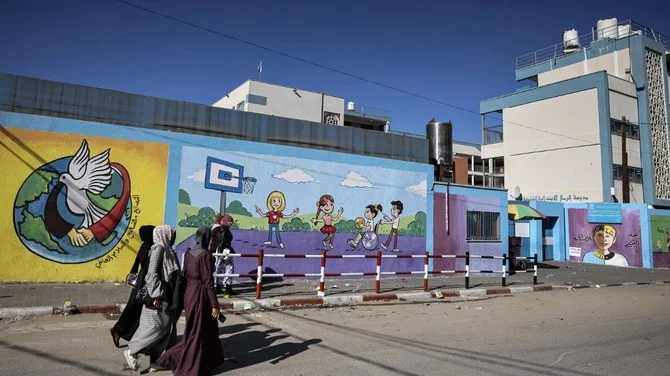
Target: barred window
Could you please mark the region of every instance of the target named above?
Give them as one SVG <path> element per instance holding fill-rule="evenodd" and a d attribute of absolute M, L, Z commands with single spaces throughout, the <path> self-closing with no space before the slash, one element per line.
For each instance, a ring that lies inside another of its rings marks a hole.
<path fill-rule="evenodd" d="M 629 182 L 634 183 L 643 183 L 643 169 L 636 167 L 632 167 L 628 167 Z M 622 173 L 623 167 L 617 164 L 613 164 L 613 178 L 616 180 L 622 180 Z"/>
<path fill-rule="evenodd" d="M 500 213 L 495 212 L 467 211 L 467 229 L 466 240 L 471 242 L 484 241 L 500 241 Z"/>
<path fill-rule="evenodd" d="M 626 137 L 628 138 L 635 139 L 639 140 L 640 136 L 639 132 L 639 125 L 635 124 L 627 123 L 624 124 L 621 120 L 611 119 L 610 121 L 611 133 L 617 135 L 621 136 L 624 127 L 626 131 Z"/>

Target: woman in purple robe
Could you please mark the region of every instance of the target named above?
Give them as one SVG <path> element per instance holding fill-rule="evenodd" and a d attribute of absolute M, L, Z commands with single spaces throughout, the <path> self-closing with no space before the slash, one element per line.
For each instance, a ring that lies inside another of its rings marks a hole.
<path fill-rule="evenodd" d="M 173 371 L 175 376 L 191 376 L 208 375 L 219 365 L 224 361 L 223 349 L 218 336 L 218 330 L 219 304 L 214 290 L 213 277 L 214 257 L 207 251 L 211 236 L 211 229 L 204 226 L 198 229 L 196 233 L 196 246 L 185 253 L 183 262 L 187 283 L 184 299 L 186 325 L 182 339 L 159 358 L 158 364 Z"/>

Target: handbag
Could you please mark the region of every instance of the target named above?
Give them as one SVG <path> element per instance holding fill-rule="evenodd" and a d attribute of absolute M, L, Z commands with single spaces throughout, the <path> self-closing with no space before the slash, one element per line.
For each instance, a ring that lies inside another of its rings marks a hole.
<path fill-rule="evenodd" d="M 185 272 L 185 266 L 179 273 L 176 278 L 174 288 L 173 300 L 172 309 L 180 314 L 184 308 L 184 297 L 188 279 Z"/>
<path fill-rule="evenodd" d="M 148 293 L 148 289 L 146 285 L 146 278 L 147 270 L 144 268 L 142 268 L 136 280 L 134 288 L 137 289 L 136 297 L 136 301 L 147 308 L 156 310 L 153 304 L 154 300 Z M 162 270 L 162 257 L 159 259 L 161 260 L 158 266 L 158 270 Z"/>

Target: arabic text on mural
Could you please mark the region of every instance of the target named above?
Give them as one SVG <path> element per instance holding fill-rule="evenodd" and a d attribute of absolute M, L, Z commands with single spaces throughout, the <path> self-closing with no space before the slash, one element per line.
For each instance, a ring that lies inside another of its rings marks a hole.
<path fill-rule="evenodd" d="M 118 258 L 121 252 L 129 243 L 131 239 L 134 239 L 136 231 L 135 230 L 137 226 L 139 213 L 141 212 L 139 204 L 140 204 L 140 199 L 139 195 L 131 195 L 133 209 L 128 228 L 125 233 L 122 239 L 108 254 L 101 258 L 96 262 L 95 267 L 99 269 L 104 265 Z"/>

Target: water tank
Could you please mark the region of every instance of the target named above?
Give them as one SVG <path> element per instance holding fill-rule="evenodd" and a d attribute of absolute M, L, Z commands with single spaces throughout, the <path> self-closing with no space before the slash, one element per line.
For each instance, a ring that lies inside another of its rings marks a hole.
<path fill-rule="evenodd" d="M 564 31 L 563 36 L 563 47 L 564 53 L 568 53 L 576 51 L 580 49 L 579 37 L 578 32 L 574 29 Z"/>
<path fill-rule="evenodd" d="M 616 18 L 609 18 L 611 19 L 598 20 L 596 27 L 597 39 L 610 38 L 614 38 L 614 39 L 618 38 L 618 22 Z"/>
<path fill-rule="evenodd" d="M 629 24 L 625 24 L 623 25 L 619 25 L 618 28 L 618 37 L 621 38 L 627 37 L 631 35 L 631 25 Z"/>
<path fill-rule="evenodd" d="M 429 163 L 435 166 L 435 179 L 438 181 L 450 181 L 453 167 L 453 154 L 452 131 L 452 126 L 451 122 L 440 122 L 433 119 L 426 125 L 426 134 L 428 139 L 429 149 Z"/>
<path fill-rule="evenodd" d="M 353 111 L 355 110 L 355 106 L 354 102 L 351 102 L 351 101 L 347 103 L 347 110 L 349 111 Z"/>

